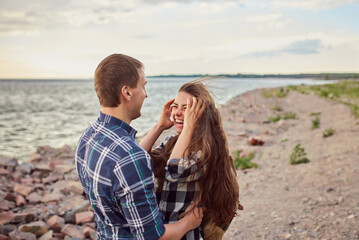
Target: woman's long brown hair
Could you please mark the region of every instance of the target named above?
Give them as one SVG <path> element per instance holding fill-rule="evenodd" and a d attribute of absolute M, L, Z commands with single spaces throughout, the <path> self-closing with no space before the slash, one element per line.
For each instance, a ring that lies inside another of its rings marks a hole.
<path fill-rule="evenodd" d="M 206 214 L 219 226 L 228 225 L 237 211 L 239 195 L 239 186 L 236 177 L 236 172 L 232 158 L 229 153 L 227 141 L 223 128 L 220 114 L 208 90 L 201 80 L 196 80 L 185 84 L 180 88 L 178 92 L 186 92 L 203 101 L 206 107 L 203 113 L 197 121 L 191 142 L 188 148 L 188 152 L 193 153 L 202 152 L 200 159 L 197 161 L 198 171 L 205 166 L 205 170 L 199 180 L 199 184 L 200 192 L 196 200 L 202 206 L 207 208 Z M 155 175 L 159 180 L 158 190 L 161 191 L 163 186 L 163 181 L 165 174 L 164 168 L 169 157 L 178 138 L 178 136 L 171 138 L 163 149 L 151 152 L 151 156 L 154 162 Z"/>

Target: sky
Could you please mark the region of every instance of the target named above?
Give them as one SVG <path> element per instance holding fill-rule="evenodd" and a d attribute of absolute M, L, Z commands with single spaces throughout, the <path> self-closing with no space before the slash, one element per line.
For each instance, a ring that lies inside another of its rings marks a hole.
<path fill-rule="evenodd" d="M 146 76 L 173 74 L 281 74 L 339 72 L 359 72 L 359 0 L 127 0 L 0 0 L 0 78 L 62 78 L 85 79 L 92 78 L 96 67 L 101 60 L 112 53 L 121 53 L 132 56 L 144 63 Z"/>

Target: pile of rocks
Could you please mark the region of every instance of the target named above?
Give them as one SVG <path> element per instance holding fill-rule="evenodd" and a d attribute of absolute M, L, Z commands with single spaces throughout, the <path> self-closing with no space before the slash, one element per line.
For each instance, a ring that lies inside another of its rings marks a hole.
<path fill-rule="evenodd" d="M 96 239 L 96 225 L 93 212 L 88 201 L 84 195 L 83 190 L 76 171 L 74 160 L 74 151 L 70 146 L 65 146 L 60 149 L 51 148 L 47 146 L 37 148 L 36 153 L 33 153 L 27 162 L 19 163 L 17 159 L 4 157 L 0 159 L 0 240 L 5 239 L 25 239 L 29 240 L 34 239 L 39 239 L 43 240 L 52 239 Z"/>

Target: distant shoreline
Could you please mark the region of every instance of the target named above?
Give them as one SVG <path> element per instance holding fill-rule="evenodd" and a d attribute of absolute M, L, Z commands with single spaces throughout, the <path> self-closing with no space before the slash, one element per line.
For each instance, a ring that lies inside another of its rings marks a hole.
<path fill-rule="evenodd" d="M 149 78 L 165 78 L 169 77 L 173 78 L 188 77 L 193 77 L 197 78 L 204 77 L 215 77 L 238 78 L 299 78 L 297 79 L 306 78 L 310 78 L 314 80 L 327 80 L 350 79 L 355 79 L 359 78 L 359 73 L 316 73 L 318 74 L 310 73 L 304 73 L 302 74 L 220 74 L 212 75 L 198 74 L 178 75 L 174 74 L 164 75 L 146 76 Z"/>

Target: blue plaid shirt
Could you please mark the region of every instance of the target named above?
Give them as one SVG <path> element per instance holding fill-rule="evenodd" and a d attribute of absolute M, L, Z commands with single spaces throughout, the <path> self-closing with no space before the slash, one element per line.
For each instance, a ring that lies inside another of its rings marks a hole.
<path fill-rule="evenodd" d="M 165 230 L 163 222 L 163 217 L 156 202 L 152 160 L 146 151 L 142 149 L 135 139 L 136 131 L 126 123 L 114 117 L 100 113 L 100 117 L 84 132 L 79 141 L 76 152 L 76 163 L 77 171 L 86 195 L 90 202 L 95 213 L 97 225 L 97 233 L 98 239 L 116 239 L 120 240 L 125 239 L 158 239 L 164 234 Z"/>

